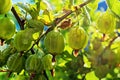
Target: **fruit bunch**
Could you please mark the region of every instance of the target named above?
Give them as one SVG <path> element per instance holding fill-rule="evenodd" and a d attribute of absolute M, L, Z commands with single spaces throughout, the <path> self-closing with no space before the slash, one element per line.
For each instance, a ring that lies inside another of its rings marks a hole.
<path fill-rule="evenodd" d="M 34 0 L 36 4 L 25 4 L 19 3 L 16 5 L 12 5 L 12 0 L 0 0 L 0 40 L 1 44 L 0 49 L 2 48 L 2 50 L 0 50 L 0 66 L 1 72 L 7 72 L 9 73 L 9 77 L 11 77 L 15 76 L 16 80 L 60 80 L 65 80 L 63 79 L 70 80 L 84 80 L 89 72 L 93 71 L 95 76 L 99 78 L 100 79 L 104 78 L 109 74 L 114 77 L 113 78 L 113 80 L 116 75 L 119 77 L 119 75 L 115 74 L 120 72 L 119 68 L 120 66 L 120 50 L 119 46 L 120 44 L 120 40 L 115 40 L 120 36 L 119 33 L 119 28 L 117 31 L 116 26 L 116 19 L 117 19 L 113 13 L 107 10 L 106 12 L 101 12 L 101 14 L 98 13 L 97 15 L 91 17 L 91 14 L 93 14 L 90 9 L 89 6 L 83 8 L 81 8 L 92 0 L 87 1 L 78 7 L 76 5 L 72 11 L 72 3 L 69 4 L 69 6 L 70 10 L 63 9 L 64 13 L 66 14 L 61 17 L 57 18 L 56 17 L 54 21 L 53 18 L 52 12 L 47 9 L 48 8 L 44 9 L 46 6 L 44 0 Z M 105 34 L 109 34 L 109 35 L 106 40 L 107 41 L 101 41 L 101 33 L 105 35 Z M 14 15 L 14 16 L 18 22 L 19 26 L 17 26 L 9 15 Z M 66 17 L 72 13 L 74 13 L 70 17 Z M 16 27 L 19 27 L 20 25 L 20 30 L 17 30 Z M 98 19 L 95 17 L 99 15 Z M 96 0 L 94 0 L 92 2 L 96 2 Z M 96 26 L 97 23 L 97 28 L 93 26 Z M 56 16 L 56 11 L 54 12 Z M 81 12 L 82 16 L 78 14 L 80 14 Z M 117 69 L 116 73 L 115 69 Z M 60 78 L 61 76 L 64 78 Z M 22 15 L 25 14 L 26 12 L 26 15 Z M 16 9 L 19 8 L 18 10 Z M 13 14 L 10 13 L 12 12 Z M 74 14 L 75 11 L 75 16 Z M 96 19 L 98 20 L 93 20 Z M 58 78 L 59 75 L 59 79 Z"/>

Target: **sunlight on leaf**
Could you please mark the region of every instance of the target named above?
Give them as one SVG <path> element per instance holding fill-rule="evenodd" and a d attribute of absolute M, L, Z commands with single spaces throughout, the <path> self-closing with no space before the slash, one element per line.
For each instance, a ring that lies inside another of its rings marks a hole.
<path fill-rule="evenodd" d="M 114 13 L 120 17 L 120 1 L 118 0 L 106 0 L 109 7 Z"/>
<path fill-rule="evenodd" d="M 33 34 L 33 39 L 36 40 L 39 38 L 39 32 L 37 32 Z"/>
<path fill-rule="evenodd" d="M 87 73 L 86 76 L 86 80 L 99 80 L 95 75 L 94 71 Z"/>
<path fill-rule="evenodd" d="M 91 66 L 91 62 L 87 60 L 89 59 L 85 56 L 83 56 L 84 64 L 85 62 L 84 67 L 90 68 Z"/>

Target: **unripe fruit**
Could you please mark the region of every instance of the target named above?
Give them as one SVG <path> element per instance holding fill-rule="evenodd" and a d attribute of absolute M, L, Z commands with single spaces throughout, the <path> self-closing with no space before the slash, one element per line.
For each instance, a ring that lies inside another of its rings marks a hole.
<path fill-rule="evenodd" d="M 44 40 L 44 44 L 46 48 L 52 55 L 56 55 L 62 53 L 63 49 L 64 51 L 65 44 L 63 35 L 58 31 L 56 30 L 52 30 L 54 31 L 50 31 L 46 36 Z"/>
<path fill-rule="evenodd" d="M 15 25 L 13 21 L 6 17 L 5 17 L 1 19 L 0 20 L 0 39 L 8 40 L 9 39 L 14 35 L 15 31 Z"/>
<path fill-rule="evenodd" d="M 75 50 L 79 50 L 85 48 L 87 46 L 88 40 L 88 35 L 87 34 L 82 27 L 75 27 L 71 28 L 71 29 L 68 33 L 68 44 L 71 48 Z"/>
<path fill-rule="evenodd" d="M 111 14 L 113 13 L 108 12 L 104 12 L 98 19 L 97 24 L 97 28 L 98 26 L 99 31 L 105 34 L 108 34 L 114 32 L 115 26 L 115 19 L 113 15 Z"/>
<path fill-rule="evenodd" d="M 21 30 L 21 31 L 17 33 L 14 39 L 14 44 L 15 48 L 19 51 L 25 51 L 31 48 L 32 46 L 32 34 L 31 29 L 24 29 L 26 30 Z"/>
<path fill-rule="evenodd" d="M 21 72 L 22 69 L 24 69 L 25 59 L 22 55 L 21 57 L 18 53 L 14 53 L 16 54 L 11 55 L 8 60 L 7 62 L 7 66 L 10 71 L 13 72 L 17 72 L 17 73 Z"/>
<path fill-rule="evenodd" d="M 53 56 L 50 54 L 45 55 L 42 59 L 42 63 L 43 63 L 44 70 L 52 70 L 53 69 L 52 60 Z"/>
<path fill-rule="evenodd" d="M 41 35 L 43 31 L 44 27 L 44 24 L 39 20 L 38 20 L 31 19 L 27 21 L 28 23 L 27 22 L 27 27 L 31 28 L 32 30 L 33 35 L 32 36 L 34 40 L 38 39 L 39 35 Z"/>
<path fill-rule="evenodd" d="M 36 54 L 32 55 L 30 55 L 27 59 L 25 64 L 25 68 L 27 71 L 33 73 L 31 72 L 35 73 L 33 72 L 40 73 L 41 72 L 43 67 L 42 68 L 42 64 L 40 56 Z"/>
<path fill-rule="evenodd" d="M 109 69 L 108 65 L 99 65 L 98 67 L 97 65 L 94 71 L 96 76 L 101 79 L 102 78 L 106 77 L 107 73 L 109 73 Z"/>
<path fill-rule="evenodd" d="M 0 67 L 6 64 L 6 63 L 8 59 L 8 57 L 12 54 L 11 50 L 12 52 L 12 48 L 10 47 L 9 47 L 5 49 L 1 52 L 0 53 Z"/>
<path fill-rule="evenodd" d="M 105 61 L 105 63 L 111 66 L 111 68 L 115 66 L 116 64 L 116 55 L 112 50 L 108 48 L 107 50 L 106 48 L 106 50 L 102 56 L 103 61 L 101 62 Z"/>
<path fill-rule="evenodd" d="M 8 10 L 9 12 L 12 7 L 12 0 L 0 0 L 0 14 L 4 14 L 8 12 Z"/>
<path fill-rule="evenodd" d="M 33 28 L 35 32 L 39 32 L 42 33 L 43 31 L 44 25 L 40 20 L 36 20 L 32 19 L 30 20 L 28 20 L 28 24 L 26 25 L 30 28 Z"/>

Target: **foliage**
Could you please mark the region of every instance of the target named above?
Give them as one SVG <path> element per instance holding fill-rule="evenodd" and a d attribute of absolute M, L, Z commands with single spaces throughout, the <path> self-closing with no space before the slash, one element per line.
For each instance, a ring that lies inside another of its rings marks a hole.
<path fill-rule="evenodd" d="M 0 28 L 0 79 L 3 80 L 101 80 L 120 80 L 120 46 L 119 48 L 120 42 L 120 12 L 119 8 L 120 0 L 106 0 L 106 4 L 108 5 L 107 11 L 97 10 L 98 4 L 101 0 L 57 0 L 59 1 L 53 0 L 30 0 L 26 3 L 20 2 L 11 5 L 5 6 L 13 0 L 0 0 L 0 23 L 1 21 Z"/>

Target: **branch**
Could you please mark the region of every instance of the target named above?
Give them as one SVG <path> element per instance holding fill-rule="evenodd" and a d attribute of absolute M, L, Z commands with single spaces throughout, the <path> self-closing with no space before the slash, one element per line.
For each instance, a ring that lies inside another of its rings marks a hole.
<path fill-rule="evenodd" d="M 0 70 L 0 72 L 11 72 L 8 70 Z"/>
<path fill-rule="evenodd" d="M 119 36 L 115 36 L 109 43 L 108 46 L 106 46 L 102 52 L 102 54 L 109 48 L 110 48 L 113 43 L 118 37 Z"/>
<path fill-rule="evenodd" d="M 70 11 L 66 12 L 66 14 L 65 14 L 61 17 L 59 18 L 57 18 L 53 21 L 55 22 L 55 26 L 58 24 L 64 19 L 72 13 L 76 11 L 68 10 Z M 87 1 L 81 4 L 80 4 L 78 8 L 82 8 L 83 7 L 89 3 L 91 2 L 91 0 L 87 0 Z M 76 10 L 78 10 L 77 8 Z"/>
<path fill-rule="evenodd" d="M 14 8 L 13 6 L 11 10 L 18 22 L 20 26 L 20 29 L 23 30 L 24 30 L 24 21 L 21 20 L 16 11 Z"/>
<path fill-rule="evenodd" d="M 109 48 L 110 48 L 113 43 L 118 37 L 119 36 L 115 36 L 109 43 L 108 46 L 105 47 L 99 56 L 102 61 L 102 57 L 105 51 Z"/>

